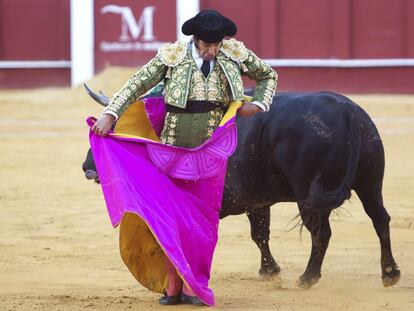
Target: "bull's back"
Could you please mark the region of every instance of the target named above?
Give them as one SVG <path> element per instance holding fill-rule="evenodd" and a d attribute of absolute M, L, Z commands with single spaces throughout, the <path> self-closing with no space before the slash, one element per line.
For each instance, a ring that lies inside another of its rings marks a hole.
<path fill-rule="evenodd" d="M 229 164 L 225 195 L 229 195 L 227 202 L 223 201 L 224 205 L 237 211 L 241 211 L 241 205 L 252 205 L 259 207 L 283 201 L 294 201 L 307 199 L 313 182 L 317 179 L 320 187 L 328 192 L 336 190 L 341 187 L 349 188 L 349 185 L 344 185 L 344 179 L 353 179 L 353 172 L 349 173 L 350 169 L 354 170 L 358 163 L 361 150 L 360 139 L 360 124 L 365 124 L 372 133 L 377 133 L 374 125 L 366 113 L 358 106 L 349 99 L 341 95 L 327 92 L 318 93 L 281 93 L 275 96 L 270 111 L 266 113 L 260 113 L 248 118 L 241 118 L 237 120 L 239 141 L 237 150 L 230 160 Z"/>

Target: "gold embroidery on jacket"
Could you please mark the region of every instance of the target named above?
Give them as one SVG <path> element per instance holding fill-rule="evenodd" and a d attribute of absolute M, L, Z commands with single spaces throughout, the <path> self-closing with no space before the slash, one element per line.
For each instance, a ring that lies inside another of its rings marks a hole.
<path fill-rule="evenodd" d="M 157 56 L 144 66 L 135 74 L 131 78 L 119 92 L 115 94 L 111 102 L 106 109 L 115 112 L 119 116 L 129 104 L 136 100 L 157 84 L 164 78 L 165 94 L 164 99 L 166 103 L 176 107 L 185 108 L 188 99 L 198 99 L 227 102 L 231 99 L 238 100 L 243 100 L 243 83 L 241 77 L 241 71 L 250 78 L 257 81 L 257 85 L 253 100 L 261 102 L 268 107 L 271 104 L 277 81 L 277 75 L 273 69 L 262 61 L 252 52 L 244 47 L 244 43 L 232 39 L 223 41 L 223 46 L 216 58 L 215 68 L 207 81 L 203 80 L 203 87 L 194 81 L 200 80 L 201 71 L 194 69 L 195 63 L 192 58 L 188 43 L 182 42 L 167 44 L 161 48 Z M 227 90 L 231 89 L 231 96 Z"/>
<path fill-rule="evenodd" d="M 224 103 L 228 103 L 230 100 L 228 92 L 228 81 L 220 66 L 216 64 L 211 72 L 206 79 L 194 62 L 193 67 L 192 79 L 190 83 L 188 96 L 188 100 L 204 100 Z"/>
<path fill-rule="evenodd" d="M 145 65 L 131 77 L 119 92 L 114 95 L 109 105 L 103 110 L 115 112 L 119 117 L 126 108 L 162 80 L 166 74 L 167 68 L 160 59 L 159 55 L 158 55 Z"/>
<path fill-rule="evenodd" d="M 164 127 L 161 133 L 161 135 L 160 139 L 162 143 L 170 145 L 175 145 L 177 138 L 179 127 L 178 129 L 179 120 L 179 116 L 177 113 L 173 113 L 167 112 L 166 114 Z"/>

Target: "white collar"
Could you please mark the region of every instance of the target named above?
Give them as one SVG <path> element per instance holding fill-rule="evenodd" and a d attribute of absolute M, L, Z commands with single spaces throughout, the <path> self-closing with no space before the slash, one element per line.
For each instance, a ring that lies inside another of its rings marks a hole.
<path fill-rule="evenodd" d="M 200 59 L 203 60 L 203 58 L 201 57 L 197 48 L 195 45 L 194 41 L 191 41 L 192 57 L 193 55 L 194 60 L 198 61 L 196 60 Z"/>
<path fill-rule="evenodd" d="M 201 67 L 204 59 L 200 56 L 200 55 L 197 48 L 196 47 L 194 41 L 192 41 L 190 42 L 191 46 L 191 52 L 192 56 L 196 63 L 198 67 L 198 68 L 202 68 Z M 215 59 L 211 59 L 213 60 L 210 60 L 210 71 L 211 71 L 215 63 Z"/>

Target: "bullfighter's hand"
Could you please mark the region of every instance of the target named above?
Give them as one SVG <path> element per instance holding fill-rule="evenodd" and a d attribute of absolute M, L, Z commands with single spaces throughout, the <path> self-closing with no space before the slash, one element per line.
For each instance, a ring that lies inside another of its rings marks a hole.
<path fill-rule="evenodd" d="M 100 136 L 106 136 L 109 131 L 110 131 L 115 120 L 115 116 L 108 114 L 103 113 L 105 114 L 102 114 L 91 128 L 94 133 Z"/>
<path fill-rule="evenodd" d="M 258 112 L 262 112 L 263 110 L 258 106 L 250 102 L 245 101 L 242 106 L 239 110 L 239 112 L 238 112 L 240 116 L 247 117 L 255 114 Z"/>

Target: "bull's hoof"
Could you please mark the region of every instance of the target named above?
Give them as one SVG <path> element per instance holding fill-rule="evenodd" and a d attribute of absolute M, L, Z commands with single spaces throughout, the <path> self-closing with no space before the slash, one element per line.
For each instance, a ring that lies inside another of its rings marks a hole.
<path fill-rule="evenodd" d="M 89 180 L 93 180 L 91 179 L 95 180 L 98 176 L 96 171 L 90 170 L 86 170 L 84 173 L 86 178 Z"/>
<path fill-rule="evenodd" d="M 299 278 L 296 282 L 296 286 L 297 286 L 303 289 L 309 289 L 319 281 L 320 277 L 321 276 L 307 276 L 304 274 L 299 277 Z"/>
<path fill-rule="evenodd" d="M 385 268 L 385 270 L 382 275 L 382 280 L 384 288 L 385 287 L 389 287 L 394 285 L 400 280 L 401 274 L 399 269 L 397 265 L 393 266 L 395 267 L 389 267 Z"/>
<path fill-rule="evenodd" d="M 280 268 L 276 263 L 275 265 L 262 267 L 261 268 L 259 271 L 259 275 L 264 279 L 267 280 L 271 280 L 276 278 L 280 276 L 281 269 Z"/>

